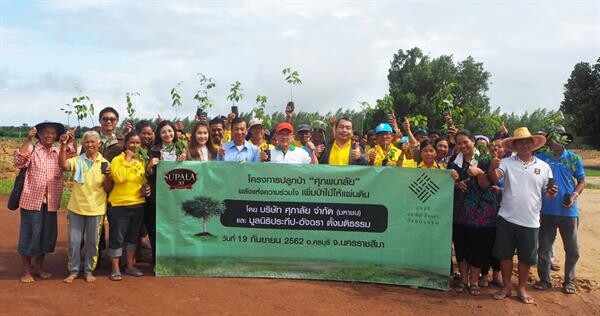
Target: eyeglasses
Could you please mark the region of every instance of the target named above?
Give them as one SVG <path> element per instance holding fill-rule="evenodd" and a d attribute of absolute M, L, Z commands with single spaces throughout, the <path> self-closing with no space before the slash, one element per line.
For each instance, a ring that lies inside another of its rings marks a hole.
<path fill-rule="evenodd" d="M 102 117 L 102 121 L 105 122 L 116 122 L 117 120 L 116 118 L 112 117 Z"/>

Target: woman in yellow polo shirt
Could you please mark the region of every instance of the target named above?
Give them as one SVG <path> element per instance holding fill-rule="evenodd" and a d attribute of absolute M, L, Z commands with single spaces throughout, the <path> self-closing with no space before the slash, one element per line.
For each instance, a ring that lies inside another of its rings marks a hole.
<path fill-rule="evenodd" d="M 119 260 L 125 247 L 126 268 L 125 274 L 136 276 L 143 276 L 142 272 L 134 266 L 134 259 L 139 233 L 143 220 L 146 194 L 150 193 L 146 188 L 147 181 L 145 175 L 145 159 L 137 149 L 141 146 L 140 136 L 134 132 L 131 132 L 124 137 L 124 151 L 112 160 L 110 166 L 110 175 L 114 184 L 108 199 L 112 207 L 108 210 L 109 232 L 109 242 L 108 253 L 111 258 L 112 270 L 109 278 L 114 281 L 120 281 L 122 278 L 119 265 Z"/>
<path fill-rule="evenodd" d="M 100 142 L 100 135 L 94 131 L 89 131 L 83 134 L 83 145 L 86 151 L 77 157 L 66 159 L 66 147 L 62 145 L 59 155 L 59 164 L 64 171 L 74 171 L 72 193 L 67 206 L 68 234 L 68 264 L 69 274 L 63 281 L 70 284 L 82 272 L 87 283 L 97 280 L 92 274 L 96 267 L 98 255 L 98 243 L 106 209 L 106 198 L 107 178 L 106 174 L 110 173 L 108 162 L 99 152 Z M 84 257 L 83 271 L 80 271 L 81 251 L 82 239 L 86 250 Z"/>
<path fill-rule="evenodd" d="M 420 152 L 421 162 L 417 166 L 417 168 L 436 169 L 446 169 L 436 161 L 437 153 L 436 149 L 434 145 L 434 142 L 428 139 L 424 139 L 420 144 Z"/>

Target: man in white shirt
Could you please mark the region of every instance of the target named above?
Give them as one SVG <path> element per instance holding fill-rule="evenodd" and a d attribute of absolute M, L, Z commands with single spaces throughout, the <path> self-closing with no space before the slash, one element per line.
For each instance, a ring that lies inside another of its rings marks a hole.
<path fill-rule="evenodd" d="M 279 163 L 306 164 L 318 164 L 318 160 L 315 151 L 315 145 L 309 141 L 306 145 L 308 152 L 302 148 L 295 147 L 292 143 L 294 132 L 293 126 L 287 122 L 282 122 L 275 128 L 275 136 L 278 144 L 275 148 L 270 150 L 270 162 Z M 261 157 L 263 161 L 267 159 L 267 156 L 265 152 L 261 152 Z"/>
<path fill-rule="evenodd" d="M 516 153 L 516 155 L 501 159 L 495 155 L 489 170 L 489 178 L 494 183 L 503 177 L 505 182 L 502 201 L 498 215 L 496 235 L 493 255 L 500 260 L 504 287 L 494 294 L 494 298 L 500 300 L 511 296 L 512 286 L 511 280 L 513 265 L 512 259 L 516 248 L 519 261 L 518 266 L 518 272 L 519 280 L 517 294 L 520 301 L 526 304 L 531 304 L 535 301 L 528 295 L 525 288 L 531 266 L 537 264 L 538 232 L 543 190 L 547 196 L 552 198 L 556 195 L 558 188 L 548 181 L 553 177 L 552 172 L 548 164 L 534 156 L 533 152 L 545 144 L 546 138 L 541 135 L 532 135 L 526 127 L 516 128 L 512 137 L 504 140 L 503 145 L 506 149 Z"/>

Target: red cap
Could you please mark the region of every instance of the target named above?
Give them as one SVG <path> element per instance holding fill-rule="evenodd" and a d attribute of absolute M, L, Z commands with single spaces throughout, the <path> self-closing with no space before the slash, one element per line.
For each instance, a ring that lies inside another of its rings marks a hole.
<path fill-rule="evenodd" d="M 275 130 L 276 133 L 278 133 L 282 131 L 283 130 L 288 130 L 292 133 L 294 133 L 294 129 L 292 125 L 290 123 L 286 122 L 281 122 L 283 123 L 278 124 Z"/>

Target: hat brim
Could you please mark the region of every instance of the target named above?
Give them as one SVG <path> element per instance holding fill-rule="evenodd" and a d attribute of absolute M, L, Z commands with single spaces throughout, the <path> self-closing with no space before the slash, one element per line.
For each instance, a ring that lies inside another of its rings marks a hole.
<path fill-rule="evenodd" d="M 514 151 L 513 145 L 514 141 L 518 140 L 527 139 L 532 139 L 533 141 L 532 151 L 534 151 L 544 146 L 546 142 L 546 137 L 542 135 L 530 135 L 532 136 L 511 137 L 504 139 L 502 142 L 503 147 L 511 151 Z"/>
<path fill-rule="evenodd" d="M 55 129 L 56 131 L 57 137 L 57 141 L 59 137 L 65 133 L 65 128 L 63 124 L 55 122 L 43 122 L 36 125 L 35 126 L 35 127 L 38 132 L 38 133 L 36 133 L 35 137 L 39 139 L 39 133 L 41 131 L 46 128 L 51 127 Z"/>

